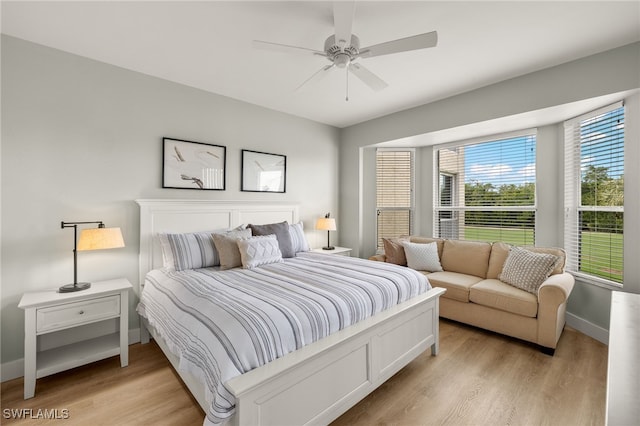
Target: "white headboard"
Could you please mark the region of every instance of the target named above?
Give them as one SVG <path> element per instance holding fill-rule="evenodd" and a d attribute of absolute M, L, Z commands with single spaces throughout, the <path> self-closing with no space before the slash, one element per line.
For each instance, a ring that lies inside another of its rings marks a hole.
<path fill-rule="evenodd" d="M 155 235 L 161 232 L 169 232 L 176 233 L 205 231 L 226 228 L 233 228 L 243 224 L 263 224 L 287 221 L 291 223 L 299 222 L 299 208 L 297 204 L 283 204 L 233 201 L 148 199 L 135 200 L 140 207 L 140 241 L 139 264 L 139 281 L 141 287 L 144 283 L 144 277 L 148 271 L 162 266 L 162 256 L 160 246 Z"/>

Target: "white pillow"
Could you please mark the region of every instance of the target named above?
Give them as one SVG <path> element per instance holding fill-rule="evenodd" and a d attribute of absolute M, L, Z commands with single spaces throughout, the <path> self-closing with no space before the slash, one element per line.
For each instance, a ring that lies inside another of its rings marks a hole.
<path fill-rule="evenodd" d="M 240 252 L 242 267 L 246 269 L 252 269 L 258 266 L 267 264 L 283 262 L 282 255 L 276 235 L 267 235 L 265 236 L 257 236 L 237 240 L 238 248 Z"/>
<path fill-rule="evenodd" d="M 420 243 L 414 243 L 407 241 L 403 241 L 402 244 L 405 250 L 405 254 L 407 261 L 407 266 L 412 269 L 422 271 L 427 271 L 432 272 L 443 271 L 439 258 L 437 248 L 437 243 L 434 242 L 426 244 Z"/>
<path fill-rule="evenodd" d="M 290 225 L 290 233 L 292 241 L 293 248 L 295 253 L 301 252 L 305 252 L 310 250 L 309 246 L 303 231 L 303 222 L 298 223 Z"/>

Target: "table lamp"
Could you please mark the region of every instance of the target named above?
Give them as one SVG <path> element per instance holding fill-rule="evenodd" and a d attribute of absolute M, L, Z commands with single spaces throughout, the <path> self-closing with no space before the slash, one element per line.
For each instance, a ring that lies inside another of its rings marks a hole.
<path fill-rule="evenodd" d="M 330 218 L 330 213 L 327 213 L 324 218 L 319 218 L 316 223 L 316 229 L 321 230 L 327 230 L 327 246 L 321 248 L 324 250 L 333 250 L 336 248 L 330 245 L 330 231 L 336 231 L 336 223 L 334 218 Z"/>
<path fill-rule="evenodd" d="M 88 282 L 78 282 L 77 277 L 77 250 L 83 251 L 103 249 L 120 248 L 125 246 L 120 228 L 106 228 L 102 221 L 74 222 L 67 222 L 61 221 L 61 229 L 73 227 L 74 231 L 74 247 L 73 251 L 74 263 L 74 282 L 60 287 L 58 292 L 62 293 L 79 291 L 88 289 L 92 285 Z M 77 237 L 77 225 L 98 224 L 97 228 L 86 229 L 82 230 L 79 241 Z"/>

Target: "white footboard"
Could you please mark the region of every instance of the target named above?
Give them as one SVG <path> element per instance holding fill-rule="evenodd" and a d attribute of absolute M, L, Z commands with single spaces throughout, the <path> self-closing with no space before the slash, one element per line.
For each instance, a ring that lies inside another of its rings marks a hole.
<path fill-rule="evenodd" d="M 446 290 L 435 288 L 422 295 L 370 318 L 227 382 L 227 387 L 236 395 L 236 413 L 230 423 L 238 425 L 284 425 L 327 424 L 345 412 L 429 347 L 434 356 L 438 351 L 439 296 Z M 162 342 L 158 342 L 206 413 L 208 408 L 202 387 L 198 380 L 179 371 L 176 357 L 168 351 Z"/>

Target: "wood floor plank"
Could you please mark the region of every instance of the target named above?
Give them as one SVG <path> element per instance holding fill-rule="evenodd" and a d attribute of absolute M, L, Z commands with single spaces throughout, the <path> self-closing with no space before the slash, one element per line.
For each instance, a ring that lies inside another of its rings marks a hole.
<path fill-rule="evenodd" d="M 542 354 L 534 345 L 443 319 L 440 328 L 440 354 L 434 358 L 425 352 L 370 395 L 334 422 L 334 426 L 363 425 L 603 425 L 605 412 L 607 357 L 606 346 L 570 328 L 565 330 L 553 357 Z M 37 380 L 35 399 L 23 400 L 23 380 L 18 379 L 1 384 L 1 404 L 4 409 L 31 409 L 34 414 L 40 409 L 68 409 L 69 415 L 63 425 L 202 425 L 204 414 L 157 346 L 152 343 L 131 345 L 129 367 L 121 368 L 116 357 Z M 36 425 L 61 424 L 61 420 L 25 419 L 17 420 L 3 416 L 0 421 L 4 425 Z"/>

